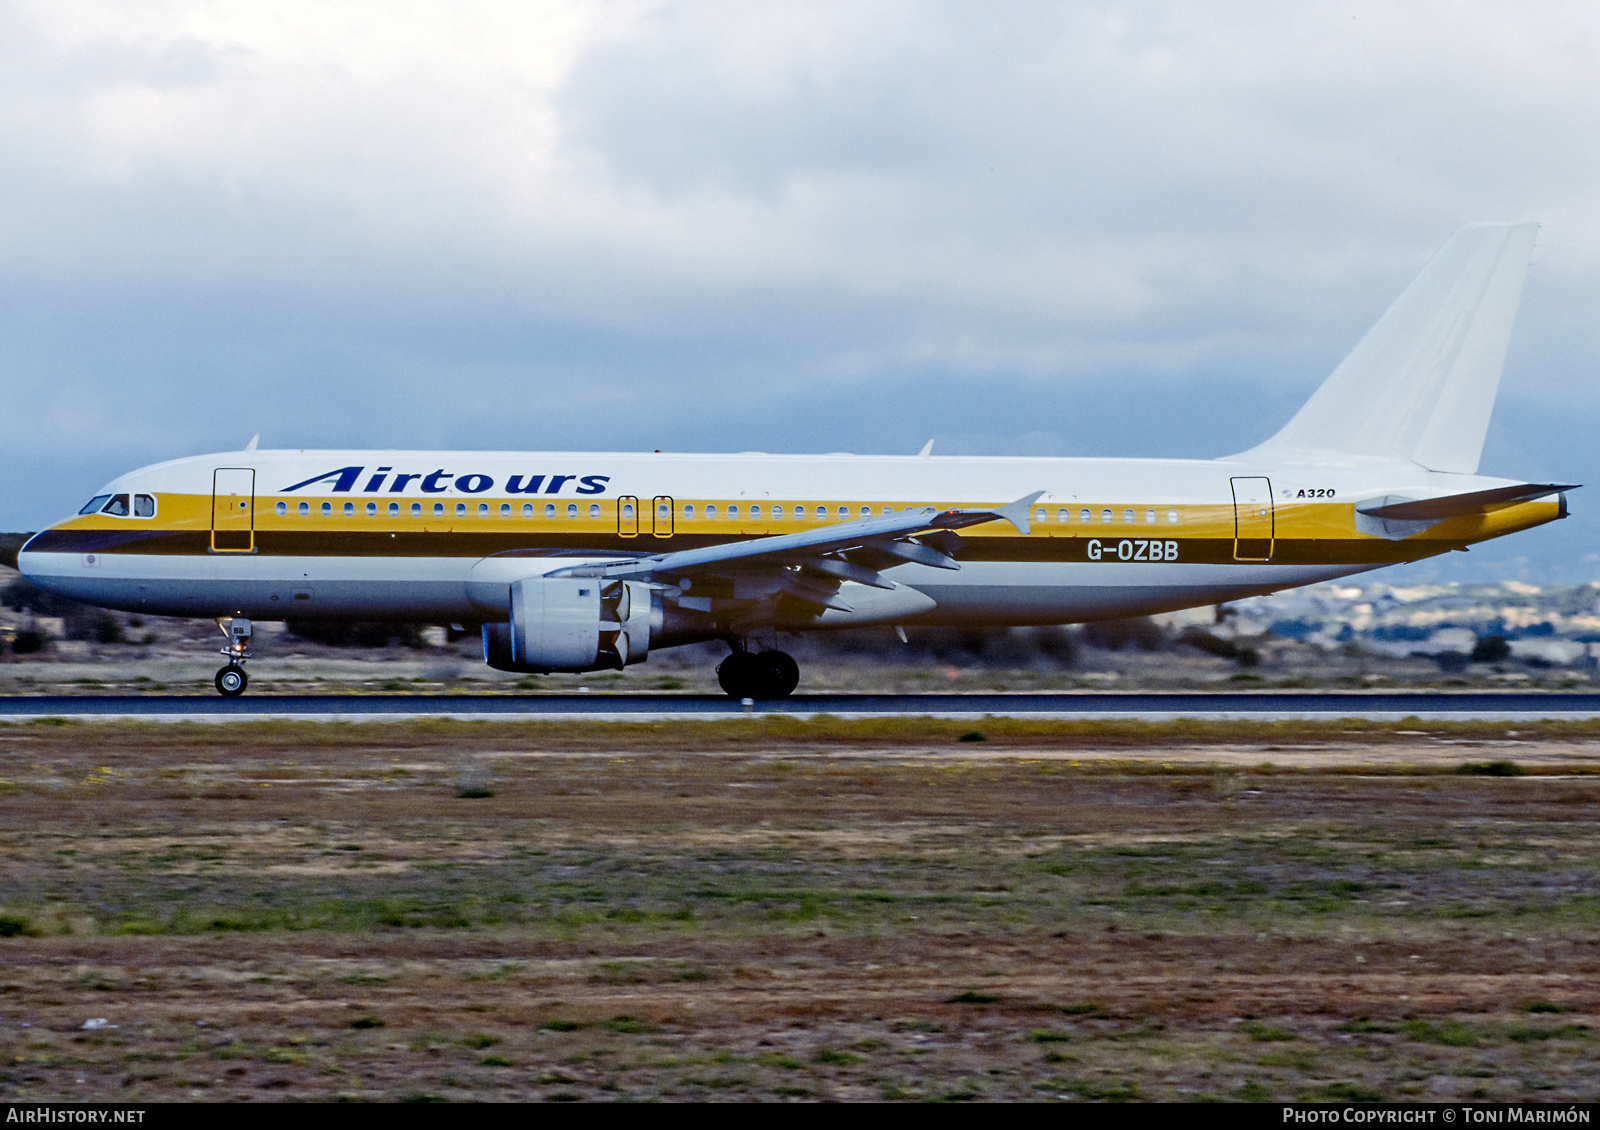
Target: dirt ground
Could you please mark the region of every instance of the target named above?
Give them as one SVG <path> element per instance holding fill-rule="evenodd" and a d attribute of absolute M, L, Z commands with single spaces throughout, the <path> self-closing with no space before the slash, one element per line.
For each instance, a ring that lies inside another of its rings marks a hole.
<path fill-rule="evenodd" d="M 479 723 L 227 726 L 92 724 L 0 726 L 0 1100 L 813 1100 L 1594 1100 L 1600 1088 L 1599 726 L 1221 724 L 837 722 L 626 726 Z"/>

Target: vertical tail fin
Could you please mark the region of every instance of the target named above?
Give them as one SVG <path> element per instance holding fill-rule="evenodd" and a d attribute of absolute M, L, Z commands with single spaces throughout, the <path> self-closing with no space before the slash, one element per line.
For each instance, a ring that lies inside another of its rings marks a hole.
<path fill-rule="evenodd" d="M 1339 454 L 1404 458 L 1434 471 L 1476 473 L 1538 224 L 1479 223 L 1460 228 L 1284 428 L 1248 455 L 1271 458 Z"/>

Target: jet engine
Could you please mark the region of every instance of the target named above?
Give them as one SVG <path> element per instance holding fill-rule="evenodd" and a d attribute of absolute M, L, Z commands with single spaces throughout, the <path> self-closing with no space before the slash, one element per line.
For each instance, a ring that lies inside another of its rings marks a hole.
<path fill-rule="evenodd" d="M 653 621 L 660 621 L 654 594 L 649 584 L 578 577 L 525 579 L 510 584 L 510 622 L 483 624 L 485 663 L 498 670 L 532 673 L 573 672 L 620 668 L 647 658 Z"/>

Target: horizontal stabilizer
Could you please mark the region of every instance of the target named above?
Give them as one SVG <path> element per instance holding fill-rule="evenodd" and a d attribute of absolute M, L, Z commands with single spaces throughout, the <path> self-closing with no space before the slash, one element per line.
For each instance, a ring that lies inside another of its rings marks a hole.
<path fill-rule="evenodd" d="M 1426 499 L 1383 503 L 1372 507 L 1357 507 L 1359 513 L 1376 518 L 1412 522 L 1422 521 L 1433 522 L 1455 517 L 1488 512 L 1521 502 L 1543 497 L 1576 488 L 1578 484 L 1521 484 L 1513 486 Z"/>

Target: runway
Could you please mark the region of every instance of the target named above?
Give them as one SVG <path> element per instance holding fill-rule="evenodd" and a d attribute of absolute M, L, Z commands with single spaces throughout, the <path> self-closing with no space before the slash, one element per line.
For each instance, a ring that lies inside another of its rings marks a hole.
<path fill-rule="evenodd" d="M 231 699 L 205 695 L 77 696 L 16 697 L 0 699 L 0 722 L 24 723 L 41 719 L 233 722 L 294 719 L 308 721 L 376 722 L 426 718 L 493 720 L 638 722 L 725 719 L 770 715 L 805 718 L 826 715 L 847 718 L 918 717 L 973 719 L 994 716 L 1048 720 L 1095 719 L 1332 719 L 1351 716 L 1378 721 L 1591 719 L 1600 717 L 1600 694 L 1507 692 L 1364 692 L 1122 693 L 1086 692 L 1048 694 L 800 695 L 778 702 L 744 703 L 718 696 L 650 695 L 401 695 L 247 696 Z"/>

